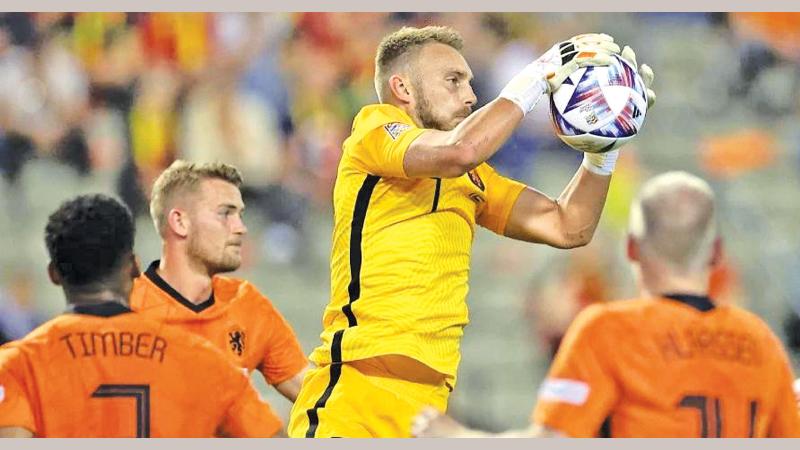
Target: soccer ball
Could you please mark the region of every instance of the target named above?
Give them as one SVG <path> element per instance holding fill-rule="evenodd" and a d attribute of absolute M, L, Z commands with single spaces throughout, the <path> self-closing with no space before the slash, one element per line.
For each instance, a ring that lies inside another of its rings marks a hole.
<path fill-rule="evenodd" d="M 552 121 L 556 133 L 561 140 L 574 149 L 590 153 L 604 153 L 620 147 L 635 136 L 643 125 L 647 107 L 647 96 L 644 84 L 637 70 L 620 57 L 614 55 L 612 64 L 608 66 L 591 66 L 580 68 L 571 74 L 550 97 L 550 106 Z"/>

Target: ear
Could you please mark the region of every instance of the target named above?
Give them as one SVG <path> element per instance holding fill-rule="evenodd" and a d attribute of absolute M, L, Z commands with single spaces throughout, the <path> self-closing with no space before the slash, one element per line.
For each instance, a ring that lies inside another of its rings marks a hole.
<path fill-rule="evenodd" d="M 640 254 L 640 248 L 638 243 L 634 237 L 630 233 L 627 237 L 626 247 L 626 251 L 627 257 L 631 262 L 639 262 Z"/>
<path fill-rule="evenodd" d="M 411 92 L 409 85 L 404 78 L 399 75 L 395 74 L 390 77 L 388 81 L 389 87 L 394 97 L 395 97 L 404 103 L 408 104 L 413 102 L 414 98 Z"/>
<path fill-rule="evenodd" d="M 62 278 L 55 265 L 53 261 L 50 261 L 47 267 L 48 276 L 52 283 L 58 286 L 62 285 Z"/>
<path fill-rule="evenodd" d="M 720 237 L 717 237 L 713 244 L 711 256 L 709 264 L 712 267 L 716 266 L 721 263 L 724 255 L 724 250 L 722 240 Z"/>
<path fill-rule="evenodd" d="M 172 208 L 167 215 L 167 226 L 172 232 L 181 237 L 184 238 L 188 236 L 190 221 L 186 212 L 176 208 Z"/>
<path fill-rule="evenodd" d="M 131 266 L 130 277 L 132 278 L 136 278 L 140 276 L 141 272 L 141 268 L 140 261 L 137 255 L 132 253 L 131 257 L 132 261 L 131 262 Z"/>

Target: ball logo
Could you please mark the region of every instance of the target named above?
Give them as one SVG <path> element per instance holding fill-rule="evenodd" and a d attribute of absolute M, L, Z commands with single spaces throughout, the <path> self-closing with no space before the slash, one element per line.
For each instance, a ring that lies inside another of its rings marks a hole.
<path fill-rule="evenodd" d="M 552 124 L 558 137 L 565 143 L 576 150 L 594 153 L 603 153 L 620 147 L 635 137 L 643 125 L 647 111 L 646 88 L 642 79 L 626 61 L 615 55 L 609 65 L 580 68 L 569 77 L 575 82 L 573 85 L 563 84 L 550 95 L 550 109 Z"/>

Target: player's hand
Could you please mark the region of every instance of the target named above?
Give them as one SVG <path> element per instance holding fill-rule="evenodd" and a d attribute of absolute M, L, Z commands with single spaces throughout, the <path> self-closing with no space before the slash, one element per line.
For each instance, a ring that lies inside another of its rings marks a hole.
<path fill-rule="evenodd" d="M 606 34 L 581 34 L 556 44 L 532 64 L 544 75 L 549 87 L 549 92 L 556 91 L 567 77 L 580 67 L 589 66 L 604 66 L 612 63 L 612 54 L 620 54 L 620 47 L 614 42 L 614 38 Z"/>
<path fill-rule="evenodd" d="M 618 54 L 620 49 L 611 36 L 604 34 L 582 34 L 555 45 L 536 60 L 529 64 L 511 79 L 498 96 L 508 99 L 518 105 L 524 114 L 530 112 L 544 93 L 551 93 L 557 89 L 569 75 L 580 67 L 592 65 L 600 66 L 612 64 L 612 54 Z"/>
<path fill-rule="evenodd" d="M 427 407 L 412 420 L 412 426 L 411 433 L 413 437 L 422 438 L 451 437 L 458 437 L 465 434 L 466 429 L 452 418 L 442 414 L 434 408 Z"/>
<path fill-rule="evenodd" d="M 656 95 L 652 88 L 652 84 L 654 79 L 654 72 L 646 63 L 638 67 L 635 52 L 629 46 L 625 46 L 619 56 L 624 59 L 632 66 L 637 69 L 644 82 L 647 96 L 648 109 L 652 107 L 656 100 Z"/>

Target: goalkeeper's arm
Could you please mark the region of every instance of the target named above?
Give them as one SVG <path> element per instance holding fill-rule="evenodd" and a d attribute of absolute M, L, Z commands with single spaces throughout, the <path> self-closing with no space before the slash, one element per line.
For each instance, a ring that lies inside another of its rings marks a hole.
<path fill-rule="evenodd" d="M 417 138 L 410 146 L 404 157 L 404 171 L 408 177 L 436 177 L 451 178 L 460 176 L 489 159 L 504 143 L 523 118 L 535 105 L 542 95 L 558 88 L 567 76 L 579 67 L 590 65 L 606 65 L 610 63 L 610 54 L 619 52 L 619 48 L 608 35 L 596 34 L 584 34 L 555 45 L 541 57 L 527 66 L 510 81 L 497 98 L 467 118 L 451 131 L 428 130 Z"/>

